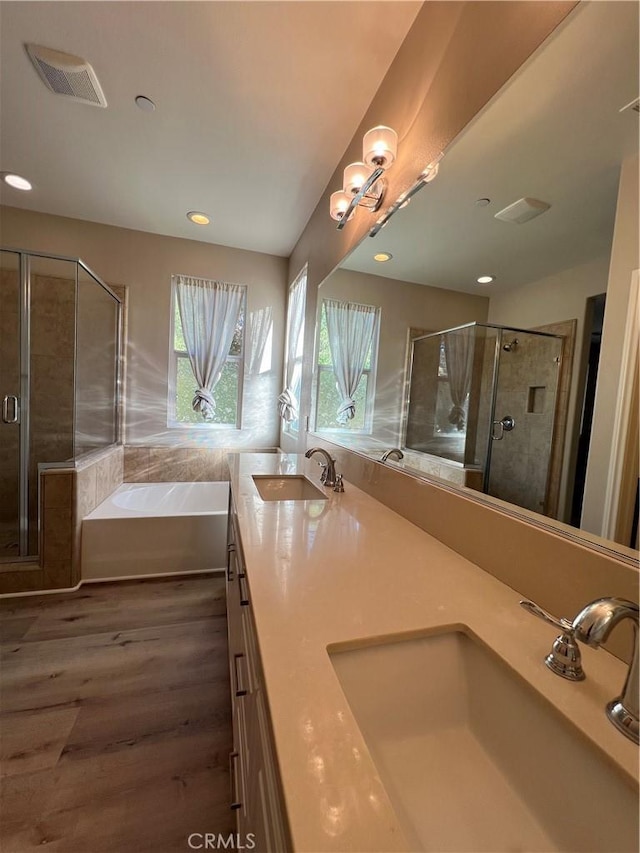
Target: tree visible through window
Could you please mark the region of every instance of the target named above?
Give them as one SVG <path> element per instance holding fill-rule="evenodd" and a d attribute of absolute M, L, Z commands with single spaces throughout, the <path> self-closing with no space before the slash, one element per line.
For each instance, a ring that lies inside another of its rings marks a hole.
<path fill-rule="evenodd" d="M 197 384 L 190 361 L 184 336 L 176 291 L 175 282 L 172 288 L 172 330 L 173 334 L 169 396 L 169 425 L 179 425 L 239 428 L 243 380 L 244 342 L 246 303 L 246 292 L 243 297 L 232 340 L 220 377 L 213 391 L 215 407 L 212 417 L 206 421 L 201 414 L 193 409 L 192 404 Z"/>

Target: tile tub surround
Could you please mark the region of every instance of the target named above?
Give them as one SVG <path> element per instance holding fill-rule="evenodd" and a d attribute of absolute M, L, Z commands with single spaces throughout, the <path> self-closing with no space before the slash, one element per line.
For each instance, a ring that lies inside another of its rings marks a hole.
<path fill-rule="evenodd" d="M 515 518 L 512 508 L 498 500 L 483 496 L 482 503 L 461 491 L 452 491 L 437 482 L 411 476 L 390 465 L 383 465 L 310 434 L 306 446 L 323 446 L 337 461 L 337 470 L 343 472 L 344 478 L 507 585 L 556 615 L 571 618 L 587 603 L 600 597 L 614 595 L 638 602 L 640 576 L 636 553 L 626 549 L 627 559 L 587 545 L 586 540 L 602 541 L 557 522 L 549 522 L 572 535 L 580 534 L 584 542 L 575 542 L 557 532 L 540 528 L 541 517 L 522 509 Z M 631 625 L 622 625 L 612 635 L 607 647 L 616 655 L 628 660 L 632 642 Z"/>
<path fill-rule="evenodd" d="M 124 483 L 228 481 L 227 455 L 231 452 L 237 452 L 237 448 L 231 449 L 212 447 L 196 447 L 144 446 L 126 445 L 124 449 Z M 250 453 L 269 453 L 276 452 L 276 448 L 248 449 L 241 452 Z"/>
<path fill-rule="evenodd" d="M 604 701 L 619 692 L 627 667 L 611 655 L 585 647 L 582 661 L 589 678 L 577 685 L 552 675 L 542 663 L 553 638 L 553 629 L 525 613 L 518 605 L 521 595 L 371 497 L 346 478 L 344 495 L 326 489 L 327 502 L 262 502 L 251 477 L 253 473 L 278 473 L 284 462 L 289 473 L 304 473 L 316 484 L 319 475 L 315 461 L 297 457 L 253 455 L 230 456 L 231 480 L 274 735 L 294 850 L 411 850 L 402 833 L 369 752 L 333 670 L 326 648 L 378 642 L 382 639 L 464 628 L 503 659 L 527 684 L 554 706 L 557 715 L 568 717 L 594 748 L 604 752 L 627 780 L 633 797 L 637 797 L 637 748 L 615 730 L 604 714 Z M 398 582 L 398 549 L 402 549 L 402 579 Z"/>
<path fill-rule="evenodd" d="M 38 590 L 72 588 L 80 582 L 81 534 L 82 517 L 89 513 L 123 482 L 123 446 L 115 446 L 78 460 L 75 468 L 51 468 L 40 471 L 40 555 L 38 563 L 27 563 L 12 571 L 4 570 L 0 572 L 0 594 Z"/>

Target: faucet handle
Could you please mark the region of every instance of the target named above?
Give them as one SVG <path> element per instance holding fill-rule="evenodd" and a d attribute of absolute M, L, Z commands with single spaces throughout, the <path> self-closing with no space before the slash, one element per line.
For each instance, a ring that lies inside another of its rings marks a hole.
<path fill-rule="evenodd" d="M 544 660 L 547 667 L 556 674 L 569 680 L 578 681 L 584 680 L 585 676 L 581 663 L 581 653 L 575 635 L 575 629 L 570 621 L 563 617 L 557 618 L 533 602 L 523 599 L 520 604 L 527 612 L 560 629 L 562 633 L 554 640 L 551 651 Z"/>
<path fill-rule="evenodd" d="M 336 474 L 335 481 L 335 485 L 333 491 L 339 493 L 344 493 L 343 476 L 342 474 Z"/>
<path fill-rule="evenodd" d="M 569 631 L 573 630 L 572 622 L 564 618 L 557 618 L 533 602 L 528 600 L 522 600 L 519 602 L 521 607 L 531 614 L 536 616 L 556 627 L 564 631 Z"/>

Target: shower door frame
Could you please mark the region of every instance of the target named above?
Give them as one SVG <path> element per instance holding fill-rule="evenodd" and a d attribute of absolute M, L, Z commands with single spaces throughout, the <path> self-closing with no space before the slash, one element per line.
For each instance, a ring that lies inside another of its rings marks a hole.
<path fill-rule="evenodd" d="M 121 441 L 122 414 L 121 407 L 122 372 L 122 299 L 78 257 L 9 247 L 2 245 L 0 251 L 19 256 L 19 310 L 20 336 L 19 355 L 20 359 L 19 450 L 19 555 L 5 559 L 0 559 L 0 563 L 34 562 L 40 558 L 39 552 L 29 555 L 29 482 L 30 446 L 31 324 L 31 258 L 42 258 L 75 264 L 74 297 L 74 310 L 76 319 L 74 333 L 72 461 L 68 464 L 73 465 L 75 460 L 76 390 L 79 279 L 78 272 L 80 267 L 113 298 L 117 307 L 116 335 L 115 378 L 114 398 L 115 402 L 115 445 Z M 38 530 L 40 526 L 40 512 L 38 512 Z M 37 494 L 38 504 L 41 500 Z M 38 478 L 38 493 L 40 487 Z"/>

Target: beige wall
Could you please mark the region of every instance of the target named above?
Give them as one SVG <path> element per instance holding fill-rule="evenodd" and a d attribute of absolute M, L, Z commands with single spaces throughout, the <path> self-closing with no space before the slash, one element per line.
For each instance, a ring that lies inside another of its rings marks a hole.
<path fill-rule="evenodd" d="M 559 503 L 561 519 L 568 520 L 572 494 L 572 480 L 575 467 L 575 457 L 579 424 L 582 395 L 584 391 L 584 382 L 580 381 L 581 355 L 583 351 L 587 298 L 607 291 L 609 256 L 599 258 L 507 292 L 491 297 L 489 305 L 489 322 L 498 324 L 523 328 L 534 328 L 573 319 L 577 320 L 576 338 L 571 382 Z"/>
<path fill-rule="evenodd" d="M 601 351 L 598 374 L 591 442 L 593 449 L 589 456 L 586 479 L 581 527 L 599 535 L 609 536 L 604 516 L 605 510 L 606 483 L 613 472 L 612 455 L 614 440 L 614 430 L 622 362 L 624 338 L 631 286 L 632 272 L 640 267 L 639 252 L 639 239 L 640 227 L 638 206 L 639 160 L 637 156 L 624 162 L 622 166 L 617 203 L 614 237 L 610 262 Z"/>
<path fill-rule="evenodd" d="M 2 243 L 6 246 L 80 257 L 106 282 L 125 285 L 129 287 L 128 346 L 126 362 L 126 443 L 147 445 L 223 446 L 228 448 L 269 447 L 277 445 L 279 425 L 274 400 L 280 390 L 287 262 L 283 258 L 200 242 L 168 237 L 6 207 L 0 211 Z M 248 285 L 248 314 L 271 306 L 274 324 L 272 363 L 269 373 L 245 377 L 242 430 L 167 429 L 167 387 L 169 352 L 170 282 L 174 273 L 224 280 Z"/>
<path fill-rule="evenodd" d="M 436 331 L 475 321 L 486 322 L 488 298 L 346 270 L 338 269 L 320 287 L 319 299 L 332 298 L 374 305 L 381 309 L 379 345 L 375 392 L 374 438 L 391 447 L 398 444 L 400 439 L 408 331 L 411 326 Z"/>

